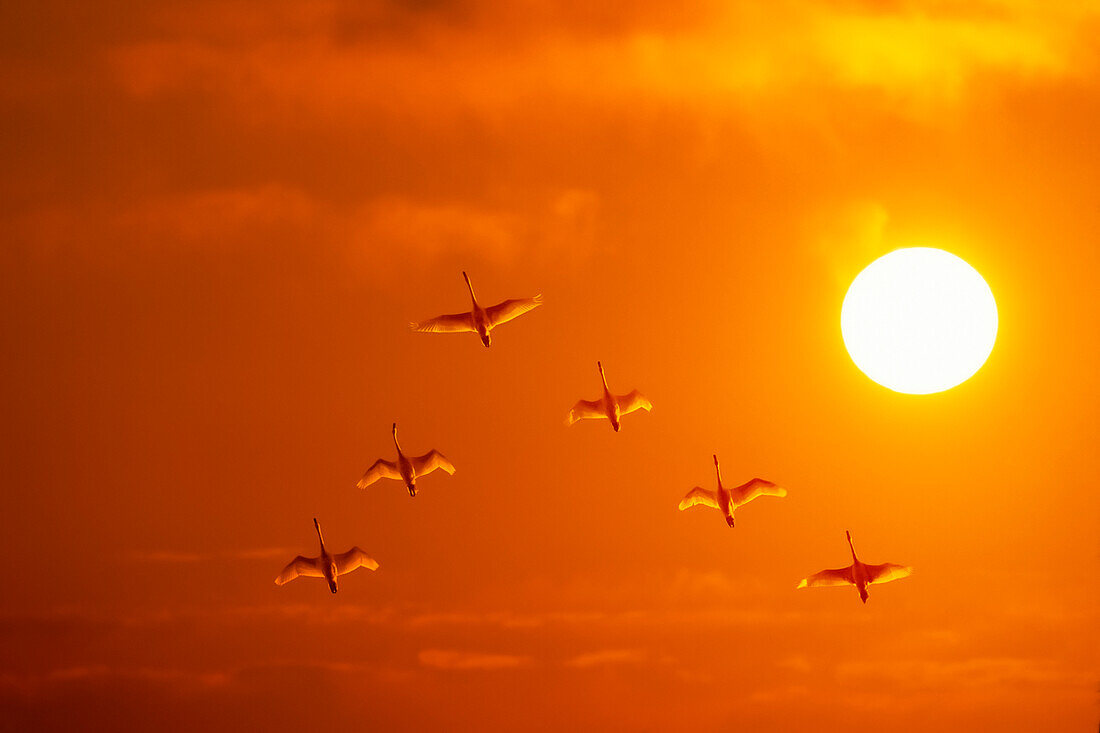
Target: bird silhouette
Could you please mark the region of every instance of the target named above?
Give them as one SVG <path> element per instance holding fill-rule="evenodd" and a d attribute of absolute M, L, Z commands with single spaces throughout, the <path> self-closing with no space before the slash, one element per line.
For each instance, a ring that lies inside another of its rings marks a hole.
<path fill-rule="evenodd" d="M 463 275 L 469 291 L 472 303 L 471 312 L 439 316 L 425 321 L 409 323 L 413 331 L 428 333 L 460 333 L 473 332 L 477 333 L 486 347 L 491 345 L 491 330 L 541 305 L 541 294 L 531 298 L 509 299 L 488 308 L 482 308 L 477 302 L 469 276 L 463 271 Z"/>
<path fill-rule="evenodd" d="M 691 489 L 679 504 L 679 509 L 683 511 L 694 506 L 701 505 L 717 509 L 722 513 L 729 527 L 734 527 L 734 510 L 761 496 L 785 497 L 788 491 L 772 482 L 758 478 L 752 479 L 746 483 L 728 490 L 723 486 L 718 457 L 713 456 L 717 479 L 717 490 L 713 491 L 697 486 Z"/>
<path fill-rule="evenodd" d="M 379 459 L 367 470 L 357 484 L 358 488 L 363 489 L 380 479 L 391 479 L 403 481 L 412 498 L 417 494 L 416 479 L 440 468 L 453 476 L 455 468 L 445 456 L 434 449 L 421 456 L 409 458 L 402 452 L 397 436 L 397 427 L 395 422 L 392 428 L 393 439 L 397 450 L 397 462 L 392 462 Z"/>
<path fill-rule="evenodd" d="M 878 565 L 869 565 L 860 561 L 856 556 L 850 533 L 846 529 L 846 537 L 852 554 L 853 564 L 843 568 L 823 570 L 801 580 L 797 588 L 852 585 L 857 588 L 862 602 L 866 603 L 868 597 L 867 586 L 876 583 L 884 583 L 910 576 L 913 568 L 892 563 L 885 563 Z"/>
<path fill-rule="evenodd" d="M 318 577 L 326 580 L 332 593 L 337 593 L 338 589 L 337 577 L 352 572 L 360 567 L 366 567 L 373 571 L 379 567 L 378 563 L 357 546 L 343 553 L 332 555 L 325 548 L 318 520 L 314 517 L 314 523 L 320 544 L 321 556 L 309 558 L 299 555 L 287 565 L 275 579 L 275 584 L 281 586 L 299 577 Z"/>
<path fill-rule="evenodd" d="M 652 403 L 636 389 L 625 395 L 613 395 L 608 388 L 602 362 L 597 362 L 603 386 L 603 396 L 596 401 L 579 400 L 570 411 L 567 420 L 567 425 L 572 425 L 576 422 L 583 419 L 608 419 L 616 432 L 621 430 L 621 417 L 639 409 L 652 410 Z"/>

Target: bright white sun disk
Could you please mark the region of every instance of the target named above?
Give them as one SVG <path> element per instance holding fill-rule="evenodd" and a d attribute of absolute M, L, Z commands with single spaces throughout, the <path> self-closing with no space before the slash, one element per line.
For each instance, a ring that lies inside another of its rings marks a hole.
<path fill-rule="evenodd" d="M 894 251 L 875 260 L 858 275 L 849 288 L 842 307 L 841 326 L 845 345 L 855 364 L 872 380 L 894 391 L 912 394 L 927 394 L 947 390 L 969 379 L 985 362 L 994 347 L 998 325 L 997 307 L 991 290 L 979 273 L 963 260 L 943 250 L 931 248 L 907 248 Z"/>

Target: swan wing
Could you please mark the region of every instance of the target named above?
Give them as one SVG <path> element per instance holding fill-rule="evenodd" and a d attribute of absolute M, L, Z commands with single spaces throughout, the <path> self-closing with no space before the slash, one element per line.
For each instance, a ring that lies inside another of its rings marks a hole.
<path fill-rule="evenodd" d="M 907 577 L 912 573 L 912 567 L 891 563 L 885 563 L 877 565 L 871 565 L 863 564 L 868 578 L 868 583 L 884 583 Z"/>
<path fill-rule="evenodd" d="M 736 488 L 731 491 L 732 497 L 737 506 L 743 505 L 761 496 L 766 496 L 785 497 L 787 494 L 787 490 L 770 481 L 758 478 L 754 478 L 745 484 Z"/>
<path fill-rule="evenodd" d="M 485 309 L 490 324 L 495 327 L 511 320 L 537 307 L 542 304 L 542 297 L 540 293 L 532 298 L 510 299 Z"/>
<path fill-rule="evenodd" d="M 334 556 L 338 576 L 347 574 L 361 567 L 365 567 L 371 570 L 376 570 L 379 566 L 378 562 L 364 552 L 361 548 L 355 546 L 346 552 Z"/>
<path fill-rule="evenodd" d="M 716 492 L 696 486 L 690 490 L 680 502 L 678 507 L 682 511 L 699 504 L 716 509 L 720 507 L 717 500 Z"/>
<path fill-rule="evenodd" d="M 837 586 L 843 585 L 854 584 L 854 580 L 851 566 L 843 568 L 823 570 L 808 577 L 801 580 L 797 588 L 814 587 Z"/>
<path fill-rule="evenodd" d="M 432 472 L 440 468 L 450 474 L 454 474 L 455 468 L 448 459 L 436 450 L 433 450 L 428 453 L 411 459 L 414 474 L 418 477 Z"/>
<path fill-rule="evenodd" d="M 401 479 L 401 475 L 397 468 L 395 463 L 379 459 L 367 470 L 357 484 L 358 488 L 363 489 L 380 479 Z"/>
<path fill-rule="evenodd" d="M 644 409 L 647 411 L 652 411 L 652 405 L 650 401 L 636 389 L 628 394 L 619 396 L 615 398 L 619 405 L 621 414 L 625 415 L 640 409 Z"/>
<path fill-rule="evenodd" d="M 275 580 L 275 584 L 281 586 L 299 577 L 325 577 L 320 567 L 319 557 L 309 558 L 302 556 L 297 556 L 294 560 L 289 563 L 280 573 Z"/>
<path fill-rule="evenodd" d="M 567 420 L 567 424 L 571 425 L 580 420 L 585 419 L 608 418 L 602 401 L 595 401 L 579 400 L 570 411 Z"/>
<path fill-rule="evenodd" d="M 417 332 L 436 333 L 452 333 L 473 332 L 477 331 L 473 325 L 472 313 L 467 313 L 443 315 L 424 321 L 410 323 L 410 329 Z"/>

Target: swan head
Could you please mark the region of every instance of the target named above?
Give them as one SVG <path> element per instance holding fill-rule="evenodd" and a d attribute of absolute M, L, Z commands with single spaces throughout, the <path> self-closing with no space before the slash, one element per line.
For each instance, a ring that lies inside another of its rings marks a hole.
<path fill-rule="evenodd" d="M 407 484 L 407 490 L 409 491 L 410 497 L 415 497 L 417 492 L 415 484 Z"/>

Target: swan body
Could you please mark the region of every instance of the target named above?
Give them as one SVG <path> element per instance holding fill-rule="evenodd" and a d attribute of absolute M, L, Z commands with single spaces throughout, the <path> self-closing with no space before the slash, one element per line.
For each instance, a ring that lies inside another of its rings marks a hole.
<path fill-rule="evenodd" d="M 717 491 L 712 491 L 696 486 L 679 502 L 679 509 L 683 511 L 694 506 L 701 505 L 717 509 L 721 512 L 730 528 L 734 527 L 734 510 L 761 496 L 786 497 L 787 490 L 765 479 L 755 478 L 746 483 L 728 490 L 724 486 L 721 478 L 719 461 L 716 455 L 713 456 L 717 478 Z"/>
<path fill-rule="evenodd" d="M 567 424 L 571 425 L 582 419 L 608 419 L 616 432 L 620 431 L 622 416 L 640 409 L 652 411 L 652 404 L 646 397 L 636 390 L 624 395 L 613 395 L 608 388 L 604 371 L 601 362 L 597 362 L 603 386 L 603 396 L 596 401 L 579 400 L 571 410 L 567 418 Z"/>
<path fill-rule="evenodd" d="M 320 544 L 321 554 L 317 557 L 310 558 L 299 555 L 286 566 L 275 580 L 275 584 L 281 586 L 299 577 L 321 577 L 325 579 L 332 593 L 337 593 L 338 589 L 337 577 L 352 572 L 360 567 L 366 567 L 372 571 L 378 568 L 379 564 L 361 549 L 355 546 L 343 553 L 332 555 L 325 548 L 318 520 L 314 517 L 314 522 Z"/>
<path fill-rule="evenodd" d="M 474 332 L 478 334 L 485 347 L 491 346 L 491 330 L 541 305 L 541 294 L 530 298 L 510 299 L 484 309 L 476 300 L 470 279 L 464 271 L 463 274 L 473 303 L 471 312 L 439 316 L 425 321 L 409 323 L 413 331 L 429 333 L 457 333 Z"/>
<path fill-rule="evenodd" d="M 910 576 L 913 568 L 892 563 L 885 563 L 878 565 L 869 565 L 857 560 L 850 534 L 847 530 L 846 537 L 852 554 L 853 564 L 847 567 L 820 571 L 800 581 L 798 588 L 849 585 L 853 585 L 857 588 L 862 602 L 866 604 L 868 596 L 867 586 L 876 583 L 884 583 Z"/>
<path fill-rule="evenodd" d="M 397 428 L 394 422 L 392 430 L 393 438 L 397 452 L 397 460 L 393 462 L 379 459 L 367 470 L 357 484 L 358 488 L 363 489 L 382 478 L 403 481 L 412 498 L 417 494 L 416 479 L 440 468 L 453 476 L 455 468 L 445 456 L 434 449 L 419 457 L 408 457 L 402 452 L 397 437 Z"/>

